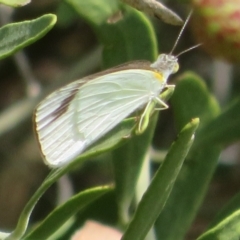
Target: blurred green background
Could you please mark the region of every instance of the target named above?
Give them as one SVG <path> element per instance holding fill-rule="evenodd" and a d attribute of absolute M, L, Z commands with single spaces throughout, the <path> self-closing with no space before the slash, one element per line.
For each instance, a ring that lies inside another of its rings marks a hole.
<path fill-rule="evenodd" d="M 105 52 L 104 62 L 101 55 L 103 48 L 99 40 L 104 41 L 107 33 L 107 29 L 96 30 L 91 22 L 79 17 L 70 7 L 58 0 L 39 1 L 35 0 L 28 5 L 13 11 L 7 7 L 1 6 L 0 11 L 0 24 L 3 25 L 9 22 L 13 22 L 36 18 L 46 13 L 55 13 L 58 17 L 58 21 L 54 28 L 44 37 L 33 44 L 25 48 L 19 57 L 9 57 L 0 61 L 0 121 L 12 107 L 16 107 L 25 99 L 31 102 L 31 97 L 41 91 L 49 92 L 62 85 L 89 74 L 125 61 L 125 56 L 117 57 L 113 59 Z M 0 228 L 7 231 L 15 227 L 20 213 L 28 200 L 45 178 L 49 171 L 48 167 L 44 165 L 34 136 L 31 112 L 35 109 L 29 109 L 29 113 L 22 119 L 21 112 L 12 116 L 16 123 L 10 126 L 6 125 L 0 133 Z M 240 179 L 240 147 L 239 142 L 235 142 L 223 151 L 206 196 L 201 208 L 188 234 L 186 239 L 193 239 L 205 229 L 219 210 L 239 191 Z M 170 83 L 175 84 L 178 80 L 178 76 L 188 70 L 195 72 L 204 79 L 209 91 L 213 93 L 223 110 L 240 93 L 240 84 L 239 80 L 240 72 L 238 64 L 231 65 L 211 57 L 201 47 L 182 55 L 179 60 L 180 66 L 179 72 L 170 78 Z M 59 202 L 74 191 L 78 192 L 89 187 L 113 182 L 113 170 L 110 156 L 106 154 L 85 163 L 81 169 L 75 169 L 68 177 L 64 177 L 61 183 L 52 186 L 40 200 L 36 207 L 31 218 L 31 223 L 42 219 Z M 166 150 L 175 138 L 178 131 L 174 123 L 174 115 L 170 104 L 170 109 L 161 113 L 154 135 L 153 146 L 156 149 Z M 156 33 L 159 52 L 169 53 L 181 28 L 167 24 L 153 17 L 149 17 Z M 178 53 L 198 43 L 194 38 L 194 26 L 191 22 L 185 30 L 174 53 Z M 180 1 L 169 0 L 166 4 L 184 19 L 189 13 L 191 6 Z M 19 63 L 27 61 L 32 82 L 26 82 Z M 139 57 L 150 60 L 155 53 L 149 53 L 148 46 L 142 45 Z M 111 49 L 116 55 L 121 53 L 121 49 Z M 157 167 L 159 163 L 152 163 L 152 171 Z M 136 44 L 141 44 L 141 39 L 135 39 Z M 125 28 L 117 30 L 124 34 Z M 118 44 L 126 44 L 122 41 Z M 24 61 L 20 59 L 24 56 Z M 114 28 L 114 25 L 108 27 Z"/>

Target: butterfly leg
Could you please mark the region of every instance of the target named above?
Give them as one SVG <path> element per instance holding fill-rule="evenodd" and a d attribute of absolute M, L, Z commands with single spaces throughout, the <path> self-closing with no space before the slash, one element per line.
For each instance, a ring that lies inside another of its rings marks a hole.
<path fill-rule="evenodd" d="M 157 104 L 161 106 L 158 107 L 154 109 L 156 110 L 164 110 L 170 107 L 159 97 L 157 99 L 156 97 Z"/>
<path fill-rule="evenodd" d="M 154 110 L 163 110 L 168 108 L 169 107 L 162 99 L 166 100 L 170 98 L 174 91 L 175 85 L 168 85 L 166 86 L 167 90 L 160 94 L 159 97 L 158 97 L 151 101 L 149 101 L 143 112 L 140 117 L 140 119 L 138 125 L 136 129 L 136 134 L 142 134 L 146 129 L 149 123 L 149 121 L 150 117 Z M 156 104 L 160 105 L 158 106 L 160 107 L 156 108 Z"/>
<path fill-rule="evenodd" d="M 149 121 L 149 119 L 151 115 L 155 108 L 156 102 L 154 101 L 149 101 L 146 107 L 145 108 L 143 113 L 141 114 L 140 119 L 138 125 L 136 129 L 136 134 L 138 135 L 143 133 L 146 129 L 148 125 Z"/>
<path fill-rule="evenodd" d="M 162 99 L 164 99 L 166 102 L 171 97 L 174 91 L 175 87 L 175 85 L 166 85 L 166 90 L 160 94 L 159 98 Z"/>
<path fill-rule="evenodd" d="M 161 106 L 158 107 L 154 109 L 156 110 L 164 110 L 168 108 L 168 105 L 162 100 L 165 99 L 163 100 L 168 100 L 172 95 L 174 91 L 175 87 L 175 85 L 166 85 L 166 87 L 167 89 L 163 92 L 160 94 L 158 98 L 156 98 L 156 100 L 158 104 L 159 105 Z"/>

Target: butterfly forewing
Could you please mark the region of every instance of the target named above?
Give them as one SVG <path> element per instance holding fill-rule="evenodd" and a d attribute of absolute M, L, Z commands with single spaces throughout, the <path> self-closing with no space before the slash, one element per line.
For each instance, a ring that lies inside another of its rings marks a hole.
<path fill-rule="evenodd" d="M 153 71 L 131 69 L 116 72 L 101 76 L 94 79 L 83 84 L 83 80 L 76 81 L 56 91 L 40 103 L 36 110 L 35 116 L 37 136 L 45 159 L 47 164 L 53 167 L 58 167 L 74 159 L 88 147 L 108 132 L 124 119 L 137 109 L 143 107 L 150 101 L 158 96 L 164 86 L 162 82 L 157 81 Z"/>

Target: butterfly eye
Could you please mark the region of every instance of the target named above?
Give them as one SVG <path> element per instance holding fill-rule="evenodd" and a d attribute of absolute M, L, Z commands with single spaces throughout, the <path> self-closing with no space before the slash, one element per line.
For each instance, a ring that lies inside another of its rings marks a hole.
<path fill-rule="evenodd" d="M 176 62 L 173 68 L 173 73 L 176 73 L 179 69 L 179 64 L 177 63 Z"/>

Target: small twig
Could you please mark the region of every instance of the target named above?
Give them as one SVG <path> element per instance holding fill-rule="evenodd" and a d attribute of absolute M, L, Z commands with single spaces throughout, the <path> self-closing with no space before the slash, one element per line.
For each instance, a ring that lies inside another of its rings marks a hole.
<path fill-rule="evenodd" d="M 233 66 L 230 64 L 221 60 L 214 60 L 213 63 L 213 77 L 212 75 L 213 81 L 213 90 L 214 94 L 220 103 L 220 105 L 223 105 L 227 102 L 230 95 L 231 89 L 231 82 L 232 78 Z"/>
<path fill-rule="evenodd" d="M 26 95 L 30 97 L 34 97 L 40 94 L 41 88 L 41 87 L 38 81 L 35 77 L 30 66 L 28 59 L 23 51 L 19 51 L 21 52 L 16 53 L 13 57 L 15 61 L 17 67 L 21 76 L 25 83 L 26 89 Z"/>
<path fill-rule="evenodd" d="M 174 25 L 182 25 L 183 23 L 183 21 L 178 15 L 168 8 L 161 3 L 155 0 L 123 0 L 121 1 L 135 8 L 140 11 L 142 11 L 149 14 L 154 16 L 162 20 L 167 23 Z"/>
<path fill-rule="evenodd" d="M 58 194 L 57 201 L 57 205 L 58 205 L 65 203 L 72 195 L 73 197 L 74 192 L 72 184 L 68 175 L 63 175 L 57 182 Z"/>

